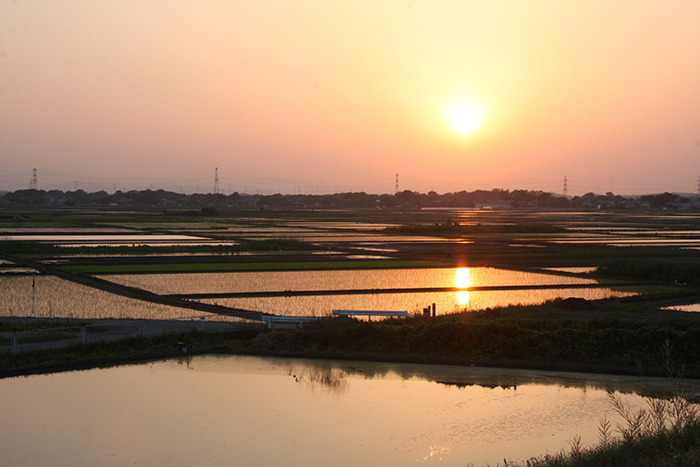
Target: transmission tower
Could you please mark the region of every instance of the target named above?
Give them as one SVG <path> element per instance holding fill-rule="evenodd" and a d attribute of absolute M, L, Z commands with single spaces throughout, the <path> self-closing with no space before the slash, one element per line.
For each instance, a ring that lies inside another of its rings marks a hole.
<path fill-rule="evenodd" d="M 32 182 L 31 183 L 31 188 L 35 190 L 38 189 L 37 173 L 37 169 L 35 167 L 33 170 Z"/>
<path fill-rule="evenodd" d="M 395 185 L 395 196 L 399 191 L 399 175 L 397 172 L 396 176 Z"/>
<path fill-rule="evenodd" d="M 568 196 L 568 189 L 567 176 L 565 175 L 563 183 L 563 196 L 566 197 Z"/>
<path fill-rule="evenodd" d="M 218 172 L 218 168 L 219 167 L 215 168 L 215 175 L 214 190 L 214 194 L 218 194 L 219 192 L 219 183 Z"/>
<path fill-rule="evenodd" d="M 700 197 L 700 176 L 698 179 L 698 197 Z"/>

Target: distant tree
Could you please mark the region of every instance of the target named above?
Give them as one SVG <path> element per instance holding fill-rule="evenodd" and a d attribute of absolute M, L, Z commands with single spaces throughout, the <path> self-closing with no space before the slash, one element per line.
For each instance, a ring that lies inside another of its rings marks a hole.
<path fill-rule="evenodd" d="M 218 212 L 216 208 L 214 207 L 205 207 L 200 209 L 200 214 L 204 216 L 214 217 L 218 216 Z"/>
<path fill-rule="evenodd" d="M 647 202 L 653 208 L 662 208 L 674 202 L 678 201 L 679 197 L 676 195 L 666 192 L 662 194 L 650 195 L 644 195 L 639 198 L 640 202 Z"/>

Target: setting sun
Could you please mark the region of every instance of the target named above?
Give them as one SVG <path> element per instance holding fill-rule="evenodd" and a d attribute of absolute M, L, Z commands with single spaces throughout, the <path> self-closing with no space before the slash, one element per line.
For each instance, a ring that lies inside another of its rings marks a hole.
<path fill-rule="evenodd" d="M 480 128 L 483 118 L 483 113 L 477 105 L 469 102 L 457 102 L 448 109 L 446 117 L 451 130 L 462 135 L 468 135 Z"/>

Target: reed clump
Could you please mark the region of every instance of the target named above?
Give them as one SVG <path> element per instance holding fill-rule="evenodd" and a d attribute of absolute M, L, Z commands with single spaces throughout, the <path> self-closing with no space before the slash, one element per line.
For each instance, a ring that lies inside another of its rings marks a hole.
<path fill-rule="evenodd" d="M 552 455 L 544 455 L 519 463 L 504 461 L 504 466 L 522 467 L 619 466 L 641 467 L 688 466 L 700 466 L 700 406 L 696 403 L 697 395 L 692 392 L 684 382 L 684 372 L 673 369 L 673 354 L 670 342 L 664 343 L 665 368 L 670 384 L 670 395 L 666 398 L 644 397 L 645 405 L 635 411 L 623 402 L 619 394 L 609 389 L 608 394 L 613 409 L 624 421 L 613 430 L 611 422 L 605 417 L 600 421 L 598 445 L 585 449 L 579 436 L 570 441 L 570 451 Z"/>

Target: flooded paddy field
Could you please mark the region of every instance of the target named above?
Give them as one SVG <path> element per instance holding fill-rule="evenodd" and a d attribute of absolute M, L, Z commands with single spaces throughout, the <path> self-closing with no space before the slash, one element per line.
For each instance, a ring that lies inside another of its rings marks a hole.
<path fill-rule="evenodd" d="M 419 269 L 259 272 L 237 273 L 167 274 L 99 276 L 104 279 L 128 286 L 139 288 L 160 294 L 195 295 L 191 298 L 222 306 L 247 309 L 282 315 L 330 315 L 333 309 L 398 310 L 416 313 L 435 303 L 438 314 L 458 312 L 513 305 L 531 305 L 558 298 L 578 297 L 590 300 L 636 294 L 631 290 L 613 290 L 603 287 L 567 289 L 567 285 L 594 285 L 598 282 L 589 278 L 504 270 L 492 268 L 425 268 Z M 392 289 L 411 289 L 487 287 L 508 287 L 546 286 L 563 286 L 544 290 L 518 290 L 431 292 L 392 293 Z M 224 297 L 203 299 L 196 295 L 271 292 L 308 292 L 319 291 L 311 296 L 251 297 L 243 298 Z M 343 294 L 328 294 L 329 291 L 343 291 Z"/>
<path fill-rule="evenodd" d="M 160 294 L 180 294 L 311 290 L 329 290 L 450 287 L 503 286 L 568 284 L 597 284 L 594 279 L 583 277 L 576 277 L 479 267 L 475 268 L 436 268 L 361 270 L 261 272 L 240 273 L 136 275 L 100 276 L 105 279 L 126 285 L 142 288 Z"/>
<path fill-rule="evenodd" d="M 559 298 L 579 298 L 590 300 L 637 295 L 636 291 L 615 290 L 604 288 L 594 289 L 560 289 L 525 291 L 466 292 L 379 294 L 374 293 L 345 295 L 325 295 L 298 297 L 264 297 L 200 299 L 203 303 L 260 311 L 273 314 L 299 316 L 330 316 L 333 310 L 381 310 L 406 311 L 410 314 L 420 314 L 424 308 L 435 305 L 437 315 L 457 312 L 483 310 L 488 308 L 505 307 L 515 305 L 535 305 Z"/>
<path fill-rule="evenodd" d="M 333 309 L 393 309 L 415 312 L 435 303 L 439 314 L 521 304 L 535 304 L 558 298 L 576 297 L 591 300 L 639 294 L 639 287 L 610 287 L 585 274 L 594 270 L 610 253 L 610 245 L 670 245 L 668 252 L 678 246 L 700 245 L 700 218 L 694 215 L 587 212 L 480 211 L 476 210 L 426 211 L 329 210 L 227 213 L 225 208 L 217 218 L 185 218 L 157 212 L 124 211 L 117 213 L 99 211 L 83 216 L 76 210 L 53 217 L 48 209 L 19 224 L 0 220 L 0 245 L 20 239 L 57 246 L 57 251 L 33 256 L 43 263 L 72 273 L 90 274 L 120 284 L 163 295 L 222 294 L 276 292 L 346 291 L 345 295 L 317 293 L 306 296 L 193 298 L 208 303 L 285 315 L 329 314 Z M 138 300 L 116 297 L 112 307 L 101 291 L 96 298 L 67 289 L 86 286 L 66 285 L 65 299 L 41 297 L 35 312 L 46 314 L 107 316 L 109 308 L 115 317 L 178 314 L 171 309 L 148 309 L 154 304 L 140 305 Z M 26 281 L 5 286 L 4 314 L 27 313 L 27 278 L 1 277 Z M 405 291 L 400 289 L 466 288 L 470 287 L 510 287 L 514 290 Z M 417 226 L 428 234 L 402 233 L 397 226 Z M 286 240 L 309 250 L 296 252 L 280 245 Z M 550 274 L 513 270 L 510 266 L 538 268 Z M 459 230 L 459 225 L 480 227 L 478 231 Z M 541 231 L 518 227 L 547 225 Z M 17 265 L 5 257 L 7 270 Z M 615 251 L 624 256 L 625 247 L 615 246 Z M 83 300 L 103 305 L 82 305 Z M 53 283 L 42 275 L 39 282 Z"/>
<path fill-rule="evenodd" d="M 214 315 L 189 309 L 163 305 L 125 297 L 82 285 L 52 276 L 39 275 L 35 277 L 26 275 L 15 277 L 0 277 L 0 316 L 9 317 L 21 317 L 87 319 L 188 319 L 201 316 L 210 317 Z"/>

